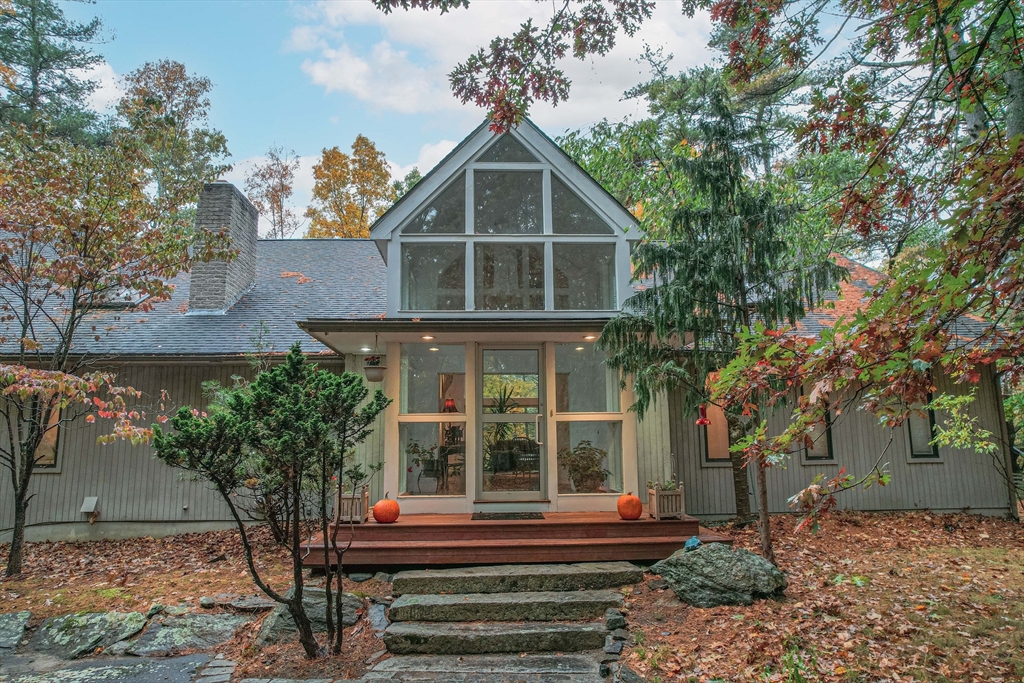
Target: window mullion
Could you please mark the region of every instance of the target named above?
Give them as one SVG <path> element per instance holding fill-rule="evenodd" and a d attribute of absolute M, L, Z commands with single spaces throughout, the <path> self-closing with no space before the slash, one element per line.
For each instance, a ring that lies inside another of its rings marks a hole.
<path fill-rule="evenodd" d="M 465 310 L 470 311 L 475 310 L 475 252 L 473 240 L 467 239 L 465 246 L 466 251 L 465 258 L 465 264 L 466 268 L 465 281 L 466 294 L 465 299 Z M 466 220 L 466 236 L 473 235 L 475 222 L 474 187 L 473 169 L 471 167 L 466 169 L 466 206 L 465 210 Z"/>

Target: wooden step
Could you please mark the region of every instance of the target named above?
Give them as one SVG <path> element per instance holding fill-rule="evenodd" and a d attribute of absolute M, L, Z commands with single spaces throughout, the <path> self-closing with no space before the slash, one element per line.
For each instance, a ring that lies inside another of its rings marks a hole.
<path fill-rule="evenodd" d="M 561 563 L 615 561 L 654 561 L 666 558 L 683 547 L 690 535 L 631 538 L 542 538 L 483 540 L 479 539 L 436 541 L 356 541 L 344 555 L 344 566 L 352 571 L 356 567 L 431 566 L 485 564 L 531 563 Z M 315 567 L 323 565 L 323 546 L 312 545 L 304 561 L 305 566 Z M 719 534 L 707 534 L 703 532 L 698 536 L 704 542 L 732 542 Z"/>

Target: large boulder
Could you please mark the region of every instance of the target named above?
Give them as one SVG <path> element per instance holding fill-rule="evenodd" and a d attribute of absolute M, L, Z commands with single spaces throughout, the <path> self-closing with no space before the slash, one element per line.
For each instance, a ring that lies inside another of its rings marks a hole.
<path fill-rule="evenodd" d="M 125 650 L 129 654 L 139 656 L 163 656 L 170 655 L 186 650 L 211 648 L 222 644 L 233 638 L 238 628 L 252 620 L 253 617 L 229 614 L 192 613 L 179 616 L 165 616 L 156 618 L 151 621 L 146 631 Z"/>
<path fill-rule="evenodd" d="M 26 611 L 12 613 L 0 614 L 0 653 L 13 650 L 18 646 L 24 634 L 25 629 L 32 613 Z"/>
<path fill-rule="evenodd" d="M 98 612 L 73 614 L 50 618 L 45 621 L 30 642 L 30 648 L 36 652 L 50 654 L 63 659 L 74 659 L 91 653 L 100 648 L 104 649 L 133 636 L 143 629 L 146 623 L 146 617 L 138 612 L 123 613 L 117 612 Z"/>
<path fill-rule="evenodd" d="M 711 607 L 723 605 L 750 605 L 756 599 L 780 597 L 787 585 L 785 575 L 776 567 L 758 555 L 742 549 L 735 550 L 723 543 L 708 543 L 693 551 L 680 550 L 668 558 L 653 565 L 650 569 L 665 579 L 681 601 L 696 607 Z"/>
<path fill-rule="evenodd" d="M 261 646 L 279 641 L 287 635 L 297 632 L 293 618 L 285 605 L 279 603 L 264 620 L 256 640 L 257 644 Z M 326 592 L 323 588 L 303 587 L 303 603 L 306 613 L 310 620 L 313 632 L 326 632 L 327 626 L 325 613 L 326 601 Z M 363 599 L 346 592 L 343 597 L 343 623 L 345 627 L 353 626 L 359 618 L 357 611 L 363 608 Z M 294 592 L 294 587 L 285 592 L 285 597 L 290 598 Z M 332 602 L 335 596 L 332 590 Z"/>

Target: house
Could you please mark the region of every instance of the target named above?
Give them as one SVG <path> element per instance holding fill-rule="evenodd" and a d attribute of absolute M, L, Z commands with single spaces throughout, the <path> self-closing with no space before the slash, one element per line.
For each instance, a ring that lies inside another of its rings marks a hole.
<path fill-rule="evenodd" d="M 403 516 L 426 524 L 409 537 L 409 526 L 390 526 L 395 547 L 429 536 L 446 537 L 473 512 L 562 515 L 558 533 L 592 549 L 604 538 L 626 545 L 639 527 L 601 526 L 588 537 L 581 530 L 598 519 L 611 520 L 620 493 L 645 490 L 647 481 L 677 478 L 684 490 L 687 513 L 701 519 L 725 518 L 735 510 L 724 418 L 702 428 L 678 410 L 678 396 L 662 396 L 642 422 L 629 410 L 632 400 L 593 342 L 631 293 L 630 249 L 641 236 L 636 220 L 530 121 L 515 130 L 496 137 L 482 124 L 374 224 L 369 240 L 257 240 L 257 213 L 235 186 L 220 182 L 207 185 L 199 201 L 197 224 L 209 228 L 227 227 L 240 256 L 232 261 L 201 264 L 177 279 L 174 295 L 148 312 L 106 311 L 96 314 L 103 339 L 82 338 L 77 349 L 98 354 L 120 374 L 120 382 L 142 389 L 153 402 L 163 389 L 175 404 L 203 405 L 201 382 L 249 373 L 245 356 L 258 344 L 281 353 L 296 341 L 323 366 L 382 376 L 379 386 L 393 401 L 356 458 L 384 465 L 370 486 L 373 501 L 388 493 L 400 500 Z M 52 460 L 35 475 L 27 536 L 31 540 L 163 534 L 228 526 L 231 519 L 213 491 L 152 459 L 146 446 L 95 444 L 103 426 L 82 424 L 59 433 Z M 893 475 L 890 486 L 847 492 L 839 504 L 867 510 L 965 510 L 1005 515 L 1015 509 L 1007 479 L 1008 451 L 991 455 L 929 446 L 933 416 L 912 419 L 897 431 L 884 459 Z M 768 471 L 771 510 L 787 511 L 787 498 L 820 473 L 869 471 L 889 439 L 871 416 L 853 410 L 833 419 L 826 433 L 785 467 Z M 982 428 L 1005 435 L 1000 397 L 991 373 L 980 383 L 972 410 Z M 843 305 L 854 305 L 879 274 L 852 262 Z M 465 544 L 504 546 L 507 555 L 522 539 L 465 534 Z M 838 312 L 820 310 L 801 322 L 809 333 L 828 325 Z M 0 494 L 0 540 L 12 525 L 12 505 Z M 92 524 L 81 511 L 84 499 L 97 497 L 98 518 Z M 943 378 L 936 378 L 942 391 L 963 391 Z M 771 427 L 782 430 L 787 417 L 778 411 Z M 649 531 L 668 545 L 666 526 Z"/>

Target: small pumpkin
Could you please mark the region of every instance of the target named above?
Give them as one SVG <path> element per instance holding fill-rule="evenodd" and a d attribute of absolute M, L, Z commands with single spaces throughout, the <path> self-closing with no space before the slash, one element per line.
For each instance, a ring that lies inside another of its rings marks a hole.
<path fill-rule="evenodd" d="M 641 516 L 643 511 L 642 500 L 630 492 L 619 497 L 617 503 L 617 509 L 621 519 L 628 520 L 638 520 Z"/>
<path fill-rule="evenodd" d="M 374 505 L 372 509 L 374 520 L 379 523 L 386 524 L 393 523 L 399 518 L 400 512 L 400 508 L 398 502 L 388 498 L 389 493 L 385 493 L 385 497 Z"/>

